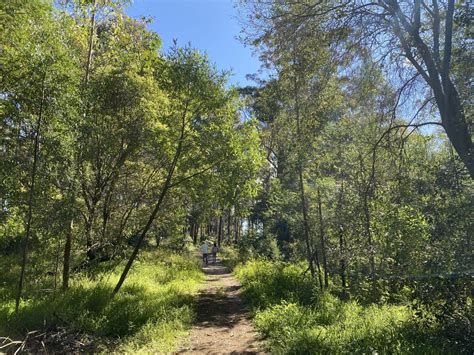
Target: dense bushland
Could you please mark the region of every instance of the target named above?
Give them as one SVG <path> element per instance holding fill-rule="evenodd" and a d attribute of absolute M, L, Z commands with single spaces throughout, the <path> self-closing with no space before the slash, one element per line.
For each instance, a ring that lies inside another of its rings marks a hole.
<path fill-rule="evenodd" d="M 113 291 L 116 295 L 124 284 L 142 246 L 152 241 L 157 245 L 165 243 L 181 251 L 186 241 L 189 221 L 196 226 L 217 210 L 231 218 L 230 206 L 255 193 L 255 179 L 261 160 L 256 123 L 253 119 L 241 121 L 243 103 L 235 89 L 227 85 L 228 73 L 218 70 L 205 55 L 192 48 L 174 46 L 165 53 L 160 52 L 160 37 L 147 28 L 148 20 L 131 18 L 125 14 L 126 1 L 18 1 L 0 3 L 0 10 L 6 20 L 1 23 L 0 43 L 2 55 L 0 98 L 1 109 L 0 168 L 0 253 L 15 258 L 20 265 L 17 290 L 15 294 L 17 312 L 29 288 L 45 281 L 31 277 L 37 265 L 42 265 L 55 274 L 64 289 L 69 288 L 69 279 L 78 269 L 87 269 L 102 261 L 128 259 Z M 235 184 L 239 184 L 239 194 L 229 193 Z M 197 228 L 192 227 L 192 239 L 197 242 Z M 233 217 L 240 213 L 233 208 Z"/>
<path fill-rule="evenodd" d="M 30 288 L 27 300 L 22 302 L 19 313 L 15 315 L 15 304 L 13 296 L 16 284 L 17 267 L 12 267 L 12 260 L 2 259 L 2 270 L 6 271 L 0 289 L 0 334 L 16 339 L 23 340 L 25 330 L 39 330 L 43 332 L 52 332 L 59 327 L 67 327 L 93 337 L 95 350 L 120 351 L 174 351 L 181 337 L 186 334 L 193 320 L 193 309 L 194 295 L 201 285 L 202 277 L 198 262 L 191 254 L 178 255 L 170 252 L 147 251 L 138 259 L 130 273 L 129 281 L 121 293 L 111 300 L 110 295 L 123 267 L 123 262 L 105 262 L 85 272 L 77 273 L 72 279 L 69 288 L 65 293 L 54 287 L 54 276 L 42 275 L 45 279 L 37 288 Z"/>
<path fill-rule="evenodd" d="M 449 0 L 431 2 L 387 0 L 375 2 L 325 2 L 309 0 L 277 1 L 244 0 L 239 2 L 245 22 L 244 41 L 256 49 L 267 74 L 256 78 L 254 87 L 236 88 L 228 86 L 228 73 L 219 71 L 207 56 L 192 48 L 173 46 L 163 53 L 159 36 L 148 29 L 149 19 L 128 17 L 124 0 L 14 0 L 0 2 L 0 54 L 0 252 L 2 267 L 0 278 L 1 334 L 24 338 L 28 331 L 62 326 L 105 339 L 125 339 L 106 347 L 119 350 L 139 350 L 145 343 L 160 351 L 172 349 L 171 332 L 186 328 L 191 318 L 191 295 L 200 279 L 194 263 L 162 255 L 166 250 L 179 253 L 204 240 L 230 245 L 225 256 L 229 265 L 260 258 L 236 269 L 256 316 L 256 323 L 277 352 L 462 352 L 472 348 L 472 326 L 474 199 L 471 107 L 472 43 L 469 39 L 472 7 Z M 154 250 L 140 256 L 141 248 L 152 245 Z"/>
<path fill-rule="evenodd" d="M 356 299 L 342 300 L 329 290 L 321 291 L 316 283 L 304 274 L 305 268 L 302 263 L 292 264 L 259 260 L 252 260 L 236 267 L 235 272 L 242 283 L 246 299 L 255 316 L 254 322 L 258 330 L 267 338 L 270 349 L 276 353 L 366 353 L 370 352 L 385 353 L 468 353 L 472 343 L 472 333 L 464 335 L 462 340 L 452 337 L 444 322 L 425 309 L 424 317 L 420 317 L 419 310 L 411 297 L 406 297 L 404 302 L 393 302 L 382 304 L 368 304 Z M 465 316 L 472 317 L 468 308 L 458 308 L 457 312 L 463 311 Z M 469 328 L 464 328 L 463 332 L 469 332 Z M 404 292 L 412 294 L 408 288 Z"/>

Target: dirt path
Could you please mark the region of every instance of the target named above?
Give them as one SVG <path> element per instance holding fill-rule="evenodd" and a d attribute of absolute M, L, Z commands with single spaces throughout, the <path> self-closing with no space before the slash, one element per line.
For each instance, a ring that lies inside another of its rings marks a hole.
<path fill-rule="evenodd" d="M 202 269 L 206 274 L 206 283 L 199 296 L 197 307 L 197 319 L 189 337 L 179 354 L 193 353 L 220 354 L 239 354 L 243 353 L 250 354 L 263 353 L 263 348 L 249 319 L 249 315 L 243 304 L 240 292 L 240 285 L 233 275 L 218 261 L 216 264 L 210 264 Z"/>

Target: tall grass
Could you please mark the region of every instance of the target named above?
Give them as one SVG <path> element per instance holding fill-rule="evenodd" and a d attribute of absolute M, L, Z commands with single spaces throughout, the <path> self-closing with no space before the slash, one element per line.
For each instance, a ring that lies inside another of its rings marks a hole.
<path fill-rule="evenodd" d="M 426 328 L 417 323 L 414 312 L 408 305 L 362 305 L 355 301 L 343 301 L 328 292 L 320 292 L 309 277 L 303 274 L 304 266 L 264 261 L 251 261 L 237 267 L 234 271 L 244 287 L 244 294 L 254 313 L 254 323 L 257 328 L 266 338 L 270 350 L 275 353 L 302 354 L 385 353 L 402 354 L 409 353 L 432 354 L 450 352 L 435 340 L 435 329 Z"/>
<path fill-rule="evenodd" d="M 167 255 L 156 252 L 146 252 L 135 263 L 121 291 L 112 299 L 111 294 L 123 268 L 123 264 L 103 263 L 93 270 L 75 276 L 68 291 L 61 293 L 31 296 L 22 302 L 19 314 L 14 315 L 14 301 L 10 298 L 0 299 L 0 336 L 20 337 L 26 330 L 49 329 L 59 325 L 82 331 L 95 337 L 99 343 L 103 340 L 110 350 L 131 352 L 150 351 L 168 352 L 176 349 L 179 337 L 185 335 L 193 320 L 193 296 L 199 288 L 202 281 L 202 275 L 196 260 L 188 255 Z M 4 296 L 10 292 L 3 292 Z"/>

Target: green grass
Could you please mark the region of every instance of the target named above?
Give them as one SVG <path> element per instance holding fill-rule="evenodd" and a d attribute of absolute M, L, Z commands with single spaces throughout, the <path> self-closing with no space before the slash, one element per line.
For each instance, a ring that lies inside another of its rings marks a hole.
<path fill-rule="evenodd" d="M 156 252 L 145 252 L 135 263 L 121 291 L 112 300 L 111 293 L 123 268 L 123 264 L 104 263 L 85 274 L 74 275 L 68 292 L 58 292 L 44 295 L 30 290 L 28 298 L 22 301 L 19 315 L 14 315 L 14 301 L 10 296 L 11 281 L 8 277 L 0 287 L 0 335 L 20 338 L 27 330 L 48 329 L 55 324 L 82 331 L 97 338 L 99 343 L 103 341 L 108 346 L 107 351 L 134 352 L 169 352 L 175 350 L 181 337 L 185 336 L 194 318 L 193 308 L 194 296 L 200 286 L 203 279 L 197 260 L 189 255 L 167 255 Z"/>
<path fill-rule="evenodd" d="M 436 339 L 435 328 L 425 327 L 417 321 L 414 311 L 408 305 L 382 304 L 362 305 L 355 301 L 343 301 L 327 291 L 321 293 L 308 276 L 303 275 L 304 265 L 293 265 L 264 261 L 250 261 L 243 265 L 239 265 L 235 270 L 236 275 L 242 283 L 246 299 L 253 311 L 255 326 L 265 337 L 272 353 L 291 354 L 361 354 L 365 353 L 398 354 L 431 354 L 457 352 L 452 349 L 444 348 Z"/>

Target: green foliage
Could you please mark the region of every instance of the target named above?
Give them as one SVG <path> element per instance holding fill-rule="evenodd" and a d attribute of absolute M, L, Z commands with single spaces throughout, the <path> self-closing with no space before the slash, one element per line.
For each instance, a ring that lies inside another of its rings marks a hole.
<path fill-rule="evenodd" d="M 237 249 L 230 245 L 224 245 L 226 246 L 221 246 L 219 250 L 219 258 L 226 267 L 230 270 L 234 270 L 235 267 L 240 263 L 241 263 L 241 259 L 239 253 Z"/>
<path fill-rule="evenodd" d="M 298 2 L 287 4 L 254 2 L 253 20 L 262 25 L 252 44 L 263 50 L 261 58 L 274 74 L 258 88 L 228 88 L 228 73 L 219 71 L 207 56 L 190 47 L 174 47 L 166 54 L 159 53 L 161 39 L 147 27 L 149 20 L 128 18 L 123 7 L 128 1 L 84 1 L 11 0 L 1 2 L 0 173 L 0 330 L 17 332 L 60 324 L 100 336 L 126 339 L 113 349 L 131 352 L 145 348 L 171 351 L 172 332 L 185 330 L 191 319 L 191 296 L 200 277 L 194 264 L 181 258 L 148 252 L 136 262 L 122 292 L 109 301 L 109 295 L 130 248 L 144 229 L 160 194 L 165 199 L 147 229 L 146 245 L 174 252 L 192 249 L 200 237 L 226 245 L 221 254 L 228 265 L 249 261 L 236 269 L 256 316 L 256 323 L 278 352 L 425 352 L 453 349 L 461 351 L 472 347 L 472 280 L 473 182 L 447 140 L 435 130 L 417 130 L 406 125 L 415 110 L 419 119 L 432 118 L 432 112 L 414 96 L 412 108 L 379 61 L 359 40 L 360 32 L 334 25 L 346 15 L 332 16 L 325 2 L 313 5 L 327 15 L 286 17 L 314 7 Z M 451 76 L 461 99 L 451 106 L 464 121 L 461 106 L 468 101 L 469 72 L 468 8 L 460 5 L 455 10 Z M 20 268 L 18 262 L 30 207 L 32 212 L 22 307 L 17 317 L 11 313 Z M 325 293 L 315 286 L 306 267 L 312 253 L 329 279 Z M 61 268 L 71 274 L 70 290 L 59 294 Z M 417 89 L 416 76 L 403 89 Z M 385 41 L 389 33 L 384 26 L 379 33 Z M 352 14 L 351 2 L 341 6 Z M 351 301 L 342 302 L 329 291 Z M 429 13 L 425 5 L 422 22 Z"/>
<path fill-rule="evenodd" d="M 354 302 L 343 304 L 326 295 L 319 305 L 314 308 L 303 307 L 293 303 L 283 303 L 256 313 L 255 324 L 268 338 L 272 351 L 293 354 L 316 353 L 365 353 L 369 352 L 402 354 L 407 353 L 443 353 L 431 345 L 425 345 L 416 338 L 415 330 L 411 322 L 411 312 L 407 307 L 399 306 L 372 306 L 364 308 Z"/>
<path fill-rule="evenodd" d="M 229 209 L 256 192 L 258 185 L 255 178 L 262 161 L 259 138 L 255 121 L 240 122 L 242 104 L 235 89 L 227 87 L 227 74 L 218 70 L 205 55 L 194 49 L 173 47 L 166 55 L 159 52 L 161 42 L 157 34 L 147 29 L 148 20 L 128 17 L 123 7 L 128 1 L 17 1 L 0 3 L 2 37 L 0 43 L 2 54 L 0 101 L 1 117 L 0 160 L 0 250 L 3 255 L 20 253 L 19 240 L 24 236 L 29 206 L 32 210 L 30 241 L 26 262 L 25 296 L 38 284 L 49 287 L 49 281 L 41 275 L 40 267 L 58 273 L 64 266 L 70 274 L 105 260 L 124 258 L 128 244 L 133 244 L 146 224 L 161 191 L 166 192 L 161 209 L 148 230 L 148 236 L 155 239 L 156 244 L 175 250 L 186 249 L 189 244 L 186 228 L 191 207 L 200 222 L 218 209 Z M 33 199 L 29 199 L 33 161 L 37 161 Z M 65 240 L 73 240 L 72 248 L 68 253 Z M 40 142 L 37 153 L 33 148 L 35 140 Z M 171 166 L 172 176 L 164 187 Z"/>
<path fill-rule="evenodd" d="M 277 353 L 303 354 L 308 353 L 366 353 L 370 352 L 385 353 L 441 353 L 445 350 L 452 350 L 451 344 L 445 344 L 436 337 L 436 327 L 427 327 L 415 317 L 415 312 L 407 305 L 374 305 L 362 306 L 356 301 L 343 301 L 326 291 L 321 293 L 314 287 L 314 283 L 301 275 L 303 268 L 299 266 L 263 261 L 251 261 L 237 267 L 236 274 L 242 283 L 246 299 L 254 311 L 256 327 L 267 339 L 271 351 Z"/>
<path fill-rule="evenodd" d="M 96 336 L 97 346 L 102 342 L 113 344 L 117 351 L 153 351 L 166 352 L 177 348 L 177 337 L 185 335 L 193 319 L 193 309 L 194 295 L 200 287 L 202 276 L 197 261 L 187 255 L 174 255 L 158 252 L 147 252 L 137 261 L 130 275 L 129 282 L 120 294 L 111 299 L 111 292 L 123 265 L 111 265 L 111 272 L 106 262 L 94 270 L 89 270 L 89 275 L 78 275 L 72 280 L 70 289 L 65 292 L 56 291 L 52 294 L 42 294 L 40 290 L 36 290 L 35 296 L 23 302 L 18 315 L 13 314 L 14 305 L 11 299 L 2 296 L 0 312 L 0 332 L 4 335 L 21 336 L 24 329 L 33 330 L 49 329 L 56 325 L 66 326 Z M 2 291 L 8 286 L 0 284 Z"/>
<path fill-rule="evenodd" d="M 447 275 L 434 275 L 430 279 L 413 280 L 409 281 L 413 295 L 412 307 L 415 311 L 416 316 L 420 319 L 425 327 L 436 327 L 438 330 L 438 334 L 443 340 L 447 348 L 460 349 L 472 349 L 474 345 L 474 341 L 472 324 L 474 323 L 473 304 L 473 287 L 472 278 L 467 271 L 463 273 L 455 273 Z"/>
<path fill-rule="evenodd" d="M 253 232 L 248 232 L 241 237 L 236 244 L 236 247 L 238 251 L 240 261 L 243 261 L 254 258 L 263 258 L 271 260 L 276 260 L 280 259 L 281 254 L 274 236 L 270 235 L 263 236 L 257 233 Z"/>
<path fill-rule="evenodd" d="M 303 274 L 305 269 L 302 263 L 294 265 L 279 262 L 275 262 L 260 260 L 253 260 L 239 266 L 235 270 L 236 275 L 243 285 L 247 301 L 255 308 L 264 307 L 280 303 L 283 299 L 292 302 L 300 302 L 303 304 L 311 304 L 315 291 L 315 285 L 309 276 Z"/>

